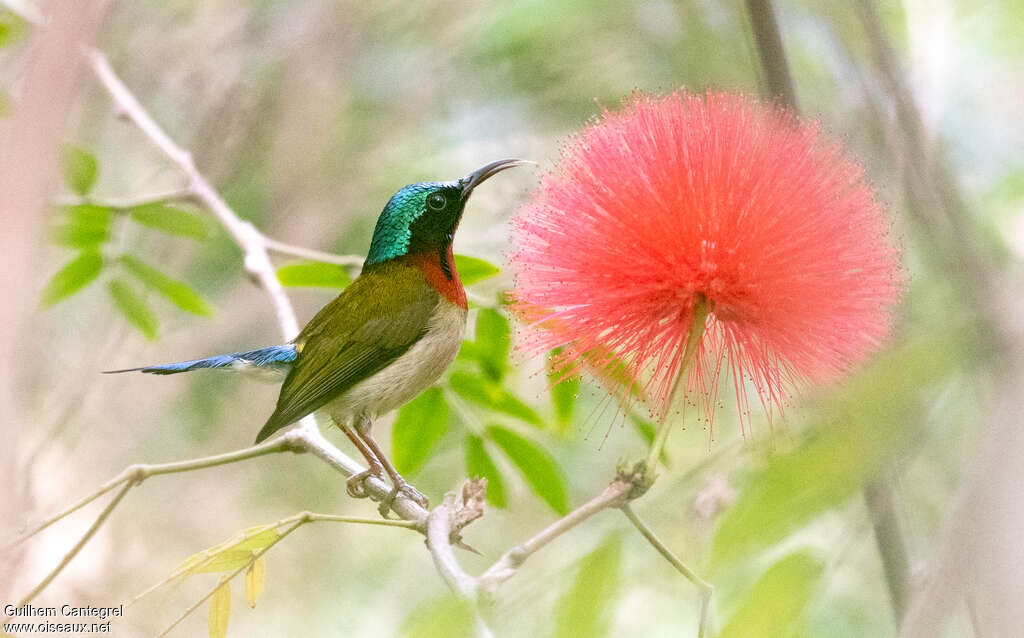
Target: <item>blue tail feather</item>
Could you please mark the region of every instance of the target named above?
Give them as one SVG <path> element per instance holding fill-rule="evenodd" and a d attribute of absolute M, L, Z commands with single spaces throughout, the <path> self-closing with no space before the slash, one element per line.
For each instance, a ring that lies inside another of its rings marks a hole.
<path fill-rule="evenodd" d="M 118 370 L 104 371 L 104 373 L 117 373 L 138 371 L 151 374 L 166 375 L 208 368 L 260 368 L 284 371 L 294 362 L 297 356 L 297 352 L 294 344 L 285 344 L 244 352 L 218 355 L 206 358 L 165 364 Z"/>

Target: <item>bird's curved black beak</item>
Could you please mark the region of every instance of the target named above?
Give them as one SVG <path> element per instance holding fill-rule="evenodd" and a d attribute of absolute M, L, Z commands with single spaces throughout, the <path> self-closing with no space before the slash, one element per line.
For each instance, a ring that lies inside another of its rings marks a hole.
<path fill-rule="evenodd" d="M 518 159 L 502 159 L 490 163 L 476 170 L 465 177 L 458 180 L 458 184 L 461 188 L 463 200 L 467 198 L 476 186 L 497 173 L 512 167 L 528 164 L 535 164 L 535 162 Z"/>

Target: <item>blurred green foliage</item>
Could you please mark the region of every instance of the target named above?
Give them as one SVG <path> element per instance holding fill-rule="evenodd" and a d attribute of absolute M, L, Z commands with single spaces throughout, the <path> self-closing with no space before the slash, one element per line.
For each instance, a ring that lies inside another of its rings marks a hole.
<path fill-rule="evenodd" d="M 939 390 L 937 386 L 950 376 L 962 361 L 963 347 L 953 335 L 919 336 L 887 352 L 839 390 L 819 399 L 817 409 L 791 449 L 781 452 L 766 451 L 743 480 L 745 486 L 738 499 L 721 519 L 717 528 L 713 548 L 714 563 L 721 565 L 744 560 L 787 538 L 824 512 L 842 505 L 896 456 L 904 453 L 909 442 L 920 438 L 920 411 Z"/>
<path fill-rule="evenodd" d="M 573 638 L 579 636 L 598 638 L 609 635 L 612 617 L 616 601 L 621 592 L 622 548 L 621 533 L 614 533 L 604 540 L 600 546 L 581 560 L 575 578 L 557 601 L 554 616 L 554 637 L 559 638 Z"/>
<path fill-rule="evenodd" d="M 155 202 L 132 207 L 129 214 L 132 221 L 144 226 L 170 234 L 202 241 L 208 238 L 210 234 L 208 224 L 197 214 L 163 202 Z"/>
<path fill-rule="evenodd" d="M 739 610 L 735 612 L 719 634 L 720 638 L 762 638 L 765 634 L 780 638 L 786 638 L 804 635 L 800 627 L 802 613 L 813 595 L 824 570 L 824 562 L 805 552 L 798 552 L 785 557 L 770 567 L 752 588 L 746 601 Z"/>
<path fill-rule="evenodd" d="M 352 281 L 344 267 L 338 265 L 319 262 L 304 262 L 280 266 L 277 270 L 277 276 L 282 285 L 289 287 L 322 287 L 343 289 Z"/>
<path fill-rule="evenodd" d="M 450 594 L 426 601 L 412 611 L 406 618 L 397 634 L 398 638 L 472 638 L 476 635 L 475 616 L 471 603 Z"/>

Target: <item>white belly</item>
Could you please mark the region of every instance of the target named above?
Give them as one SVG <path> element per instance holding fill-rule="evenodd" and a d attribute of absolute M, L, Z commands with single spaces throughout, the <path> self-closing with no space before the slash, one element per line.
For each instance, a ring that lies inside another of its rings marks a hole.
<path fill-rule="evenodd" d="M 336 423 L 350 423 L 364 415 L 372 420 L 395 409 L 413 398 L 436 381 L 454 360 L 463 339 L 467 311 L 453 304 L 441 301 L 437 312 L 428 327 L 427 333 L 399 358 L 381 371 L 357 384 L 329 404 L 325 409 Z"/>

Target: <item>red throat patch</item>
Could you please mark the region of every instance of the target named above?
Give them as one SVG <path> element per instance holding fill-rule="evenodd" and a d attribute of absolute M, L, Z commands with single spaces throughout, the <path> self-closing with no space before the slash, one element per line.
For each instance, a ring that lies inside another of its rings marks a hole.
<path fill-rule="evenodd" d="M 465 291 L 455 267 L 452 249 L 450 245 L 444 257 L 446 269 L 442 267 L 441 256 L 435 251 L 425 251 L 407 255 L 407 259 L 422 270 L 427 281 L 434 288 L 444 297 L 451 302 L 464 309 L 468 309 Z M 451 274 L 451 279 L 446 274 L 446 270 Z"/>

